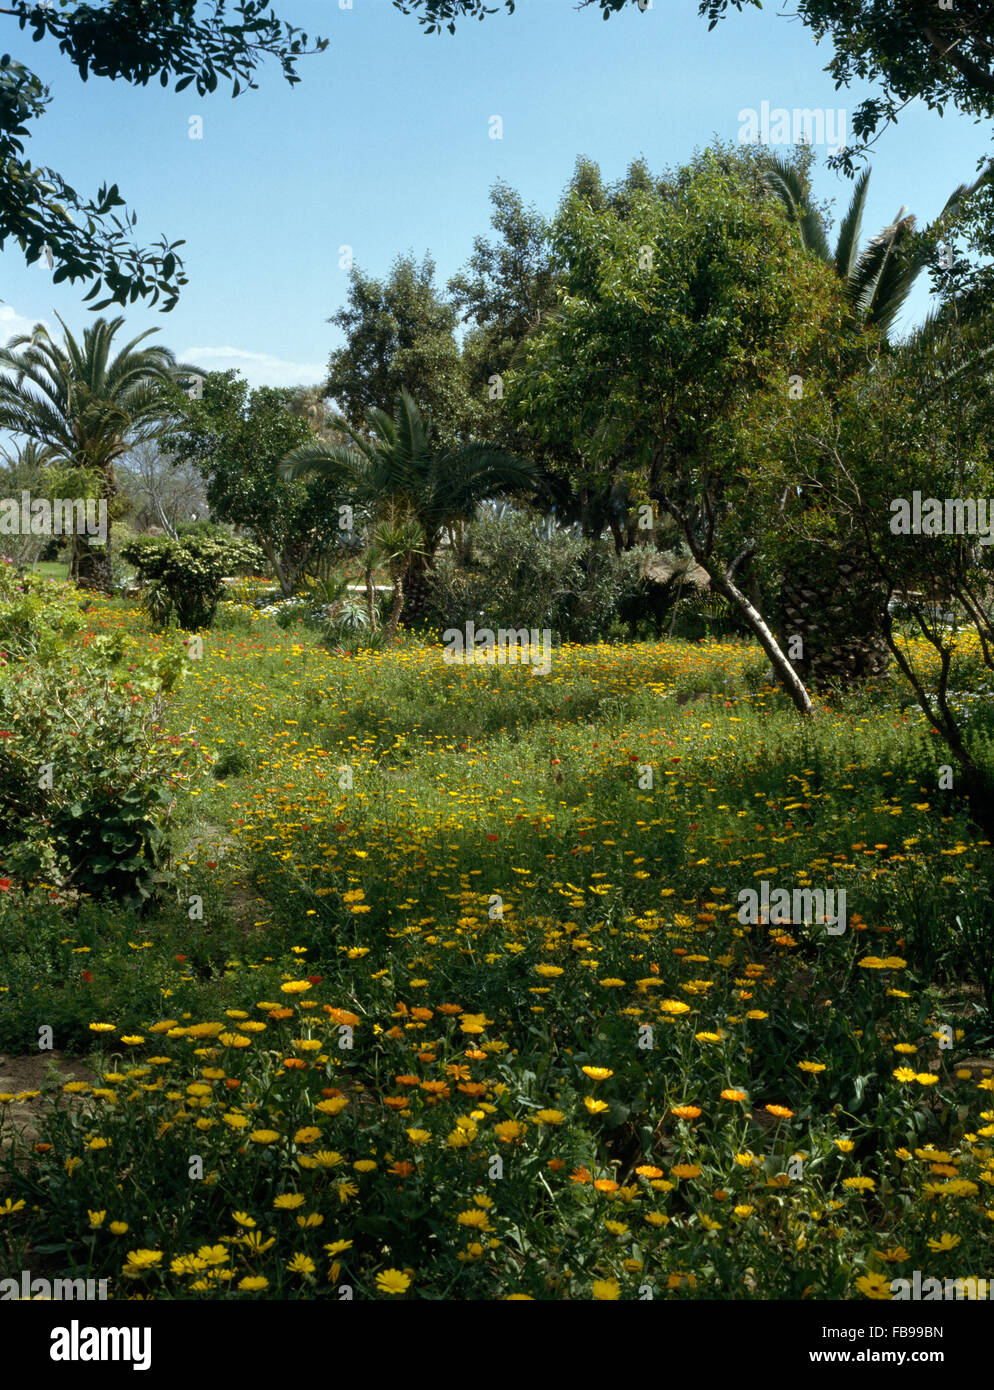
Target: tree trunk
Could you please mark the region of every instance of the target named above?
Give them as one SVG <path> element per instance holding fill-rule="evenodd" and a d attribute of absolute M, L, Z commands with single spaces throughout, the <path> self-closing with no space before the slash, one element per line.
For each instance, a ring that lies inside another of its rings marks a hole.
<path fill-rule="evenodd" d="M 365 570 L 366 588 L 366 614 L 369 619 L 369 632 L 376 632 L 376 590 L 373 586 L 373 570 L 371 565 L 367 565 Z"/>
<path fill-rule="evenodd" d="M 817 686 L 835 685 L 847 688 L 884 673 L 890 661 L 885 634 L 886 594 L 843 552 L 820 548 L 806 551 L 781 582 L 781 638 L 790 649 L 792 639 L 800 639 L 799 648 L 791 655 L 792 664 L 802 679 Z"/>
<path fill-rule="evenodd" d="M 394 587 L 393 604 L 385 634 L 386 641 L 392 641 L 396 635 L 401 615 L 405 601 L 404 580 L 407 567 L 406 563 L 395 572 L 393 579 Z"/>
<path fill-rule="evenodd" d="M 76 547 L 76 586 L 85 591 L 107 595 L 112 594 L 111 547 L 111 524 L 108 516 L 106 542 L 105 546 L 92 546 L 89 542 L 89 538 L 81 535 L 74 536 Z"/>
<path fill-rule="evenodd" d="M 813 705 L 804 684 L 779 645 L 774 635 L 759 612 L 745 595 L 737 587 L 727 573 L 721 573 L 717 568 L 698 558 L 697 562 L 708 571 L 712 586 L 738 608 L 746 623 L 757 638 L 763 650 L 769 658 L 775 674 L 790 697 L 799 713 L 806 715 L 813 713 Z"/>

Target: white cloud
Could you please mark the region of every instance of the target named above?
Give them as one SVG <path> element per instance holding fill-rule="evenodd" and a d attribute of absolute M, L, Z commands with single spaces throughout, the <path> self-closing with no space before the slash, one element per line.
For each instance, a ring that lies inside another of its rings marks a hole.
<path fill-rule="evenodd" d="M 0 346 L 6 346 L 11 338 L 21 334 L 29 334 L 37 322 L 42 322 L 46 327 L 50 327 L 45 320 L 28 318 L 18 313 L 9 304 L 0 304 Z"/>
<path fill-rule="evenodd" d="M 327 369 L 325 363 L 295 363 L 266 354 L 237 349 L 229 346 L 219 347 L 191 346 L 179 355 L 180 360 L 211 370 L 223 371 L 235 367 L 245 378 L 251 387 L 268 386 L 315 386 L 325 378 Z"/>

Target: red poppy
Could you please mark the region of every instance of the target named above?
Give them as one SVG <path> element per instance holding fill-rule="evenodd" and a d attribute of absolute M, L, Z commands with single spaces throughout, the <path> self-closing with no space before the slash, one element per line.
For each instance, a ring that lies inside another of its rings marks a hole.
<path fill-rule="evenodd" d="M 94 977 L 92 972 L 83 969 L 82 974 L 82 978 L 85 983 L 91 983 Z"/>
<path fill-rule="evenodd" d="M 13 885 L 13 880 L 6 878 L 0 878 L 0 891 L 8 891 Z"/>
<path fill-rule="evenodd" d="M 498 836 L 495 834 L 486 833 L 486 839 L 489 841 L 494 842 L 498 840 Z"/>

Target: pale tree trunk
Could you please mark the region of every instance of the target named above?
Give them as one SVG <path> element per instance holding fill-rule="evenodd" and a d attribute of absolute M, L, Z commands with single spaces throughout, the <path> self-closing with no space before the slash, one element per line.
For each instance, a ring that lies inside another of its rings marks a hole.
<path fill-rule="evenodd" d="M 375 590 L 373 580 L 373 566 L 367 566 L 364 572 L 367 612 L 371 632 L 376 630 L 376 623 Z"/>
<path fill-rule="evenodd" d="M 734 574 L 741 564 L 752 556 L 756 546 L 748 546 L 730 564 L 723 568 L 712 560 L 709 545 L 707 549 L 700 545 L 691 526 L 678 506 L 661 496 L 660 503 L 679 525 L 695 562 L 708 574 L 712 587 L 721 594 L 737 609 L 769 659 L 775 674 L 800 714 L 807 716 L 813 713 L 813 704 L 803 683 L 779 645 L 774 634 L 753 604 L 734 582 Z"/>

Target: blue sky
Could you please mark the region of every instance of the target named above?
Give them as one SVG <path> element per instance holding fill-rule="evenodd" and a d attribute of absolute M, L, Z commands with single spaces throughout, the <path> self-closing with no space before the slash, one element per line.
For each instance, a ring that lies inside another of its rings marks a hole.
<path fill-rule="evenodd" d="M 681 161 L 713 138 L 738 139 L 741 110 L 762 106 L 853 110 L 864 91 L 837 91 L 824 70 L 832 51 L 774 8 L 731 15 L 709 34 L 694 0 L 657 0 L 643 13 L 633 8 L 603 22 L 597 9 L 575 10 L 573 0 L 519 0 L 518 10 L 430 37 L 386 0 L 291 0 L 276 4 L 281 17 L 331 39 L 327 52 L 301 61 L 302 82 L 291 90 L 272 63 L 261 72 L 260 87 L 233 100 L 222 90 L 206 98 L 92 78 L 85 84 L 51 44 L 31 44 L 8 18 L 1 42 L 50 85 L 53 101 L 28 145 L 32 163 L 53 165 L 81 192 L 115 181 L 138 218 L 138 238 L 182 238 L 189 283 L 171 314 L 134 306 L 125 311 L 128 336 L 157 326 L 157 340 L 209 370 L 237 366 L 253 385 L 316 384 L 340 335 L 326 320 L 345 302 L 348 279 L 338 248 L 348 245 L 362 269 L 382 275 L 399 252 L 433 253 L 440 284 L 467 260 L 474 236 L 489 231 L 489 187 L 500 176 L 543 211 L 552 211 L 580 153 L 598 161 L 606 178 L 619 177 L 633 158 L 643 154 L 654 171 Z M 935 216 L 955 184 L 972 178 L 990 140 L 986 129 L 950 111 L 942 118 L 915 105 L 875 146 L 865 236 L 889 222 L 904 203 L 924 222 Z M 0 340 L 58 312 L 78 332 L 93 317 L 81 301 L 87 286 L 53 285 L 46 267 L 25 267 L 17 247 L 0 252 Z M 835 198 L 837 216 L 849 199 L 849 182 L 827 169 L 820 149 L 815 193 Z M 902 326 L 919 320 L 927 308 L 927 283 L 921 281 Z M 203 119 L 203 139 L 190 139 L 191 116 Z M 494 115 L 502 119 L 502 139 L 489 138 Z"/>

